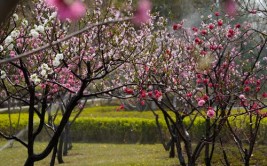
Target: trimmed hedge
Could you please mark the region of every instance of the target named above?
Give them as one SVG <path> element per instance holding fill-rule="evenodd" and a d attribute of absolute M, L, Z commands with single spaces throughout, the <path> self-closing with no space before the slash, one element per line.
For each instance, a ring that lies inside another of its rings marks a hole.
<path fill-rule="evenodd" d="M 132 118 L 127 114 L 132 112 L 120 112 L 120 114 L 125 114 L 125 116 L 120 115 L 120 117 L 91 117 L 85 116 L 79 117 L 76 121 L 71 127 L 71 132 L 73 141 L 93 142 L 128 143 L 156 143 L 160 142 L 158 130 L 153 115 L 150 119 L 148 118 Z M 9 114 L 0 114 L 0 130 L 7 134 L 14 134 L 26 127 L 27 123 L 28 113 L 21 113 L 20 125 L 17 126 L 16 124 L 18 120 L 18 114 L 11 114 L 12 128 L 9 127 Z M 205 119 L 201 117 L 197 117 L 195 121 L 190 130 L 192 140 L 196 140 L 201 139 L 204 133 L 205 129 Z M 246 132 L 249 125 L 247 118 L 242 116 L 231 120 L 232 125 L 237 129 L 236 132 L 241 136 Z M 267 144 L 267 119 L 263 119 L 259 130 L 257 142 L 263 144 Z M 228 141 L 231 136 L 226 126 L 225 126 L 220 134 L 223 138 L 223 140 Z M 166 125 L 163 119 L 160 119 L 160 123 L 162 127 L 165 138 L 169 138 L 170 137 L 168 133 Z M 49 137 L 45 131 L 37 138 L 40 140 L 45 140 Z M 187 117 L 185 120 L 184 118 L 184 123 L 188 126 L 190 121 Z"/>
<path fill-rule="evenodd" d="M 159 138 L 158 131 L 155 121 L 150 119 L 132 118 L 106 118 L 108 117 L 100 118 L 96 118 L 82 117 L 77 119 L 71 128 L 72 135 L 74 141 L 98 142 L 129 143 L 152 143 L 159 142 Z M 167 128 L 161 120 L 160 124 L 164 126 L 163 129 L 167 134 Z"/>

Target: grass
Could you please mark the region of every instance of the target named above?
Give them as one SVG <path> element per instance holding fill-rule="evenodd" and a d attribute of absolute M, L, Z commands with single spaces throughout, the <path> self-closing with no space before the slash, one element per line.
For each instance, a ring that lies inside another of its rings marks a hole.
<path fill-rule="evenodd" d="M 111 166 L 172 166 L 177 165 L 177 159 L 172 159 L 168 158 L 168 153 L 164 151 L 162 145 L 158 144 L 150 144 L 146 145 L 138 144 L 97 144 L 79 143 L 75 143 L 72 150 L 70 150 L 68 155 L 63 158 L 65 163 L 59 165 L 62 166 Z M 20 143 L 15 143 L 12 148 L 10 148 L 0 151 L 0 166 L 13 165 L 23 165 L 27 156 L 26 148 L 19 144 Z M 50 160 L 51 156 L 42 161 L 36 162 L 36 166 L 40 166 L 49 165 Z M 40 151 L 45 147 L 45 143 L 40 143 L 40 142 L 36 144 L 36 151 Z M 2 141 L 0 145 L 4 145 Z"/>
<path fill-rule="evenodd" d="M 179 166 L 178 158 L 168 158 L 168 152 L 164 151 L 164 150 L 161 144 L 109 144 L 87 143 L 74 143 L 71 151 L 70 149 L 68 156 L 63 157 L 65 164 L 58 164 L 56 161 L 56 165 L 65 166 L 132 166 Z M 7 148 L 0 152 L 0 166 L 13 165 L 23 165 L 27 156 L 27 152 L 25 148 L 20 144 L 15 142 L 12 148 Z M 266 145 L 255 146 L 255 150 L 251 159 L 251 165 L 267 166 L 267 156 Z M 238 166 L 243 165 L 240 155 L 238 151 L 234 145 L 230 144 L 226 144 L 224 148 L 230 162 L 232 166 Z M 217 147 L 213 156 L 212 165 L 222 166 L 223 157 L 222 154 L 221 147 Z M 49 165 L 51 155 L 45 159 L 41 161 L 36 162 L 36 166 L 40 166 Z M 35 146 L 35 152 L 40 152 L 47 145 L 44 143 L 37 142 Z M 197 166 L 204 166 L 204 150 L 200 157 L 197 161 Z M 3 146 L 5 142 L 1 141 L 0 146 Z"/>

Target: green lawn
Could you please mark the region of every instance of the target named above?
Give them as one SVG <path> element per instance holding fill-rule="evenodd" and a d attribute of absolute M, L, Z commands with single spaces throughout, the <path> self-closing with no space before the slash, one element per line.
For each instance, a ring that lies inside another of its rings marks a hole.
<path fill-rule="evenodd" d="M 73 149 L 69 151 L 69 155 L 64 157 L 65 164 L 59 164 L 62 166 L 178 166 L 179 164 L 177 158 L 170 159 L 168 156 L 168 152 L 164 151 L 164 149 L 161 144 L 108 144 L 86 143 L 73 143 Z M 8 148 L 0 151 L 0 166 L 8 166 L 6 165 L 18 166 L 23 165 L 27 156 L 26 148 L 19 144 L 20 143 L 15 143 L 12 148 Z M 251 165 L 267 166 L 267 146 L 260 145 L 262 146 L 255 147 L 255 150 L 251 159 Z M 238 166 L 243 165 L 240 155 L 238 151 L 235 146 L 228 144 L 225 148 L 227 155 L 232 166 Z M 213 158 L 212 165 L 217 166 L 223 166 L 222 162 L 223 158 L 221 148 L 219 144 L 215 151 Z M 51 156 L 50 156 L 44 160 L 36 162 L 36 166 L 45 166 L 49 165 L 50 160 Z M 37 152 L 41 150 L 45 147 L 45 143 L 40 143 L 38 142 L 35 147 L 35 151 Z M 203 152 L 197 162 L 199 166 L 204 166 L 204 157 Z M 1 141 L 0 146 L 3 146 L 5 142 Z M 57 162 L 56 165 L 59 165 Z"/>
<path fill-rule="evenodd" d="M 161 144 L 144 144 L 146 145 L 138 144 L 96 144 L 78 143 L 74 143 L 73 149 L 69 151 L 68 156 L 64 157 L 65 163 L 59 165 L 66 166 L 172 166 L 177 165 L 177 159 L 172 159 L 168 158 L 168 152 L 165 152 Z M 0 166 L 8 166 L 6 165 L 19 166 L 23 164 L 27 155 L 26 149 L 18 143 L 15 143 L 12 148 L 8 148 L 0 152 Z M 45 166 L 49 165 L 50 157 L 42 161 L 36 163 L 37 166 Z M 41 150 L 46 145 L 43 143 L 37 143 L 36 151 Z M 2 146 L 5 142 L 1 142 Z"/>

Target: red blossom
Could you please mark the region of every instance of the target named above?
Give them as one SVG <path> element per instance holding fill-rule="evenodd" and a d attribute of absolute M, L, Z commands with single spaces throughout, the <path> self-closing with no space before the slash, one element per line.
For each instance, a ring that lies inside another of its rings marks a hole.
<path fill-rule="evenodd" d="M 134 92 L 134 90 L 126 87 L 125 89 L 124 87 L 124 92 L 128 94 L 133 94 Z"/>
<path fill-rule="evenodd" d="M 239 23 L 235 25 L 235 28 L 241 28 L 241 23 L 240 25 Z"/>
<path fill-rule="evenodd" d="M 259 80 L 257 80 L 256 83 L 257 86 L 260 86 L 261 85 L 261 81 Z"/>
<path fill-rule="evenodd" d="M 143 100 L 141 100 L 140 103 L 143 107 L 145 105 L 145 101 Z"/>
<path fill-rule="evenodd" d="M 200 55 L 201 55 L 205 56 L 207 53 L 207 51 L 202 50 L 200 51 Z"/>
<path fill-rule="evenodd" d="M 218 47 L 215 45 L 211 44 L 210 46 L 210 50 L 214 50 L 213 51 L 217 50 Z"/>
<path fill-rule="evenodd" d="M 210 87 L 213 87 L 213 85 L 214 84 L 210 83 L 209 82 L 208 87 L 212 88 Z"/>
<path fill-rule="evenodd" d="M 182 25 L 180 24 L 174 24 L 173 26 L 173 30 L 178 30 L 182 28 Z"/>
<path fill-rule="evenodd" d="M 198 79 L 196 80 L 197 84 L 200 84 L 204 81 L 202 79 Z"/>
<path fill-rule="evenodd" d="M 209 80 L 208 78 L 204 79 L 203 82 L 204 84 L 208 84 Z"/>
<path fill-rule="evenodd" d="M 245 92 L 249 92 L 251 88 L 248 86 L 247 85 L 244 89 Z"/>
<path fill-rule="evenodd" d="M 218 27 L 219 26 L 222 26 L 223 24 L 223 20 L 221 19 L 220 18 L 217 22 Z"/>
<path fill-rule="evenodd" d="M 148 94 L 149 97 L 152 97 L 153 96 L 153 92 L 151 91 L 149 91 Z"/>
<path fill-rule="evenodd" d="M 154 93 L 154 95 L 157 100 L 161 100 L 162 98 L 162 92 L 161 92 L 157 90 L 155 90 Z"/>
<path fill-rule="evenodd" d="M 201 33 L 204 37 L 204 35 L 207 35 L 207 30 L 203 29 L 202 31 L 201 29 Z"/>
<path fill-rule="evenodd" d="M 200 38 L 196 37 L 195 39 L 195 43 L 199 45 L 201 45 L 203 42 Z"/>
<path fill-rule="evenodd" d="M 244 84 L 246 85 L 250 84 L 250 81 L 249 80 L 245 80 Z"/>
<path fill-rule="evenodd" d="M 194 32 L 198 32 L 198 28 L 194 27 L 192 29 Z"/>
<path fill-rule="evenodd" d="M 210 23 L 208 27 L 210 30 L 214 29 L 215 25 L 211 23 Z"/>
<path fill-rule="evenodd" d="M 192 93 L 190 92 L 186 94 L 186 97 L 191 98 L 192 97 Z"/>
<path fill-rule="evenodd" d="M 202 98 L 203 98 L 203 100 L 207 101 L 209 99 L 208 95 L 205 94 Z"/>
<path fill-rule="evenodd" d="M 145 98 L 146 96 L 146 91 L 145 90 L 141 90 L 140 96 L 141 98 Z"/>

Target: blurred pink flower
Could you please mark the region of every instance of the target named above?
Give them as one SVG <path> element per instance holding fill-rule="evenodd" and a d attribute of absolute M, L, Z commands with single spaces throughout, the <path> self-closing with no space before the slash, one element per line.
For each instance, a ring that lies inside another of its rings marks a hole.
<path fill-rule="evenodd" d="M 237 10 L 236 6 L 236 2 L 233 0 L 226 0 L 225 3 L 225 11 L 228 15 L 233 16 L 235 15 Z"/>
<path fill-rule="evenodd" d="M 202 107 L 205 103 L 205 100 L 202 99 L 198 101 L 198 106 Z"/>
<path fill-rule="evenodd" d="M 209 107 L 207 113 L 207 115 L 209 118 L 213 118 L 215 116 L 215 112 L 213 108 L 211 107 Z"/>
<path fill-rule="evenodd" d="M 151 5 L 152 7 L 150 0 L 139 0 L 137 9 L 134 16 L 133 20 L 132 20 L 134 24 L 140 25 L 140 24 L 149 22 L 150 18 L 149 12 L 151 9 Z"/>
<path fill-rule="evenodd" d="M 46 0 L 46 2 L 48 5 L 56 7 L 57 9 L 59 19 L 64 20 L 66 20 L 68 18 L 72 20 L 76 20 L 80 18 L 85 15 L 86 10 L 85 5 L 79 0 Z"/>

